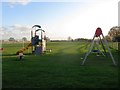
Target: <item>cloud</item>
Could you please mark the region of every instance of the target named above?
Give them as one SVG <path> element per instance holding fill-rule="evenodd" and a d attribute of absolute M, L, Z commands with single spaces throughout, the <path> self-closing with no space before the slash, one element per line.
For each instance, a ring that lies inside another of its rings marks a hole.
<path fill-rule="evenodd" d="M 24 25 L 16 24 L 12 26 L 9 27 L 13 30 L 17 30 L 23 32 L 30 30 L 31 27 L 28 25 Z"/>
<path fill-rule="evenodd" d="M 2 36 L 2 39 L 9 39 L 10 37 L 14 37 L 16 39 L 21 39 L 23 37 L 28 37 L 26 38 L 30 39 L 30 35 L 31 27 L 32 26 L 26 25 L 15 24 L 15 25 L 3 27 L 0 27 L 0 36 Z"/>
<path fill-rule="evenodd" d="M 9 0 L 10 7 L 12 8 L 16 5 L 19 4 L 23 5 L 27 5 L 31 0 Z"/>
<path fill-rule="evenodd" d="M 14 36 L 11 30 L 10 32 L 7 27 L 0 27 L 0 37 L 1 35 L 0 39 L 7 39 L 12 36 Z"/>

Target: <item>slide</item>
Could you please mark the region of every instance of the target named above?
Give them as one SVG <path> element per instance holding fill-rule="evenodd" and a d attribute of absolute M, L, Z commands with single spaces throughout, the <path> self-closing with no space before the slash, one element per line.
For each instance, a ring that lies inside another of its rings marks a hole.
<path fill-rule="evenodd" d="M 17 54 L 17 55 L 22 52 L 23 52 L 28 49 L 28 48 L 32 46 L 32 43 L 30 43 L 24 48 L 23 48 L 15 53 Z"/>

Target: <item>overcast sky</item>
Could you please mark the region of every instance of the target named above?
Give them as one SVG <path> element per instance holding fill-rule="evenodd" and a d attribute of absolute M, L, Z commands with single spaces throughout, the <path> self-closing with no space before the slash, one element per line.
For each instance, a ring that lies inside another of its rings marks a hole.
<path fill-rule="evenodd" d="M 73 39 L 78 38 L 92 38 L 97 27 L 101 27 L 104 35 L 107 35 L 108 31 L 114 26 L 117 26 L 118 24 L 118 2 L 119 0 L 74 0 L 58 0 L 56 3 L 55 0 L 52 0 L 48 2 L 48 0 L 44 0 L 44 2 L 41 0 L 4 0 L 4 2 L 2 2 L 2 8 L 0 16 L 2 18 L 2 22 L 0 22 L 0 34 L 2 35 L 2 39 L 8 39 L 9 37 L 13 37 L 16 39 L 21 39 L 22 37 L 26 37 L 29 39 L 30 39 L 30 35 L 31 27 L 36 24 L 41 25 L 42 29 L 44 29 L 46 32 L 46 36 L 47 36 L 51 39 L 67 39 L 67 37 L 71 36 Z"/>

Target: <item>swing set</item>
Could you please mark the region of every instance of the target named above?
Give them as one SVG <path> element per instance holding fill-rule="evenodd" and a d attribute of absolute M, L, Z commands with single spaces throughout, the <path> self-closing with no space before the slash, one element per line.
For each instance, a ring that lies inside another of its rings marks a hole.
<path fill-rule="evenodd" d="M 112 54 L 107 42 L 107 41 L 104 36 L 102 32 L 102 30 L 99 26 L 96 30 L 96 31 L 92 40 L 92 43 L 88 51 L 85 56 L 84 60 L 82 61 L 82 65 L 84 65 L 87 58 L 90 53 L 93 52 L 101 53 L 103 56 L 107 56 L 107 53 L 105 48 L 106 45 L 106 49 L 107 48 L 111 58 L 114 65 L 117 65 Z M 104 51 L 104 53 L 100 50 L 99 43 L 101 43 L 102 47 Z M 95 44 L 96 44 L 98 50 L 93 50 L 93 48 Z M 103 41 L 101 38 L 102 35 Z M 98 40 L 95 40 L 96 37 Z M 99 40 L 100 42 L 98 42 Z M 96 42 L 97 43 L 95 43 L 95 42 Z M 104 45 L 105 43 L 105 46 Z"/>

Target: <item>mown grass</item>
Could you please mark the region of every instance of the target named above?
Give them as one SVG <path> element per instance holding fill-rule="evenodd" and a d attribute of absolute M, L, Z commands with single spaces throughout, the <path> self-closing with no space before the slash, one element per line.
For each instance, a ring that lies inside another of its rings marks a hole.
<path fill-rule="evenodd" d="M 52 52 L 46 52 L 46 54 L 38 55 L 40 56 L 30 55 L 26 55 L 23 60 L 18 60 L 18 58 L 14 55 L 17 50 L 20 49 L 21 45 L 19 44 L 4 45 L 2 46 L 6 49 L 3 52 L 2 68 L 3 70 L 3 83 L 3 88 L 118 88 L 118 67 L 113 65 L 111 58 L 107 57 L 100 56 L 96 56 L 96 54 L 90 54 L 84 66 L 81 65 L 83 59 L 80 58 L 84 58 L 86 52 L 87 52 L 89 45 L 89 43 L 79 42 L 51 42 L 47 43 L 47 49 L 52 49 Z M 113 50 L 112 50 L 114 58 L 118 63 L 119 54 L 118 56 L 117 51 Z"/>

